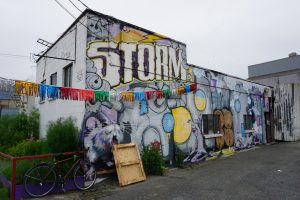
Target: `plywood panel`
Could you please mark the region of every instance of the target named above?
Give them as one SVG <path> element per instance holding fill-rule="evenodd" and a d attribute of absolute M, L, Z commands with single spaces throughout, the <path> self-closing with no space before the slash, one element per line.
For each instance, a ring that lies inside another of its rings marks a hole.
<path fill-rule="evenodd" d="M 234 138 L 233 131 L 230 129 L 226 129 L 225 127 L 224 134 L 224 139 L 227 146 L 230 147 L 234 145 Z"/>
<path fill-rule="evenodd" d="M 222 109 L 222 110 L 224 117 L 224 126 L 228 129 L 232 128 L 232 115 L 230 111 L 225 109 Z"/>
<path fill-rule="evenodd" d="M 143 167 L 140 157 L 138 149 L 136 144 L 131 143 L 129 144 L 124 144 L 114 145 L 113 150 L 114 157 L 115 161 L 115 165 L 117 170 L 118 178 L 120 186 L 124 186 L 130 184 L 145 180 L 146 178 Z"/>

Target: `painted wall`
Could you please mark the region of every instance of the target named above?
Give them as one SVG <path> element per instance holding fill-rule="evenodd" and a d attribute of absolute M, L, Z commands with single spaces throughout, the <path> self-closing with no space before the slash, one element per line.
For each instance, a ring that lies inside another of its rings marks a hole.
<path fill-rule="evenodd" d="M 173 89 L 196 81 L 199 89 L 194 93 L 190 93 L 179 96 L 174 95 L 167 99 L 127 102 L 114 101 L 106 102 L 86 102 L 86 106 L 84 118 L 82 125 L 82 137 L 85 147 L 90 147 L 89 157 L 91 161 L 100 163 L 100 165 L 111 166 L 112 160 L 110 148 L 113 135 L 116 135 L 120 143 L 135 142 L 141 148 L 155 140 L 160 141 L 163 154 L 167 160 L 174 158 L 174 152 L 180 150 L 186 154 L 185 162 L 195 162 L 206 158 L 210 150 L 217 150 L 216 145 L 222 148 L 233 146 L 240 148 L 247 148 L 259 143 L 265 143 L 264 116 L 263 112 L 264 108 L 268 103 L 264 101 L 263 95 L 265 87 L 219 73 L 193 66 L 187 64 L 185 45 L 163 36 L 118 21 L 112 18 L 99 17 L 88 14 L 87 25 L 90 30 L 87 35 L 86 54 L 86 89 L 113 91 L 117 92 L 124 91 L 142 91 L 166 89 Z M 219 114 L 222 119 L 220 125 L 224 137 L 206 139 L 203 130 L 202 118 L 203 114 L 213 114 Z M 243 118 L 246 114 L 252 115 L 253 131 L 249 133 L 242 128 Z"/>
<path fill-rule="evenodd" d="M 300 100 L 299 102 L 300 96 L 300 84 L 280 84 L 275 86 L 274 91 L 275 98 L 274 107 L 274 115 L 275 135 L 275 139 L 283 141 L 293 141 L 300 140 Z"/>
<path fill-rule="evenodd" d="M 50 56 L 63 58 L 74 59 L 76 58 L 76 62 L 46 58 L 42 58 L 37 62 L 36 79 L 37 83 L 40 83 L 44 80 L 46 80 L 46 84 L 50 84 L 50 77 L 52 73 L 57 73 L 57 86 L 63 86 L 63 68 L 67 66 L 71 63 L 73 63 L 72 72 L 72 87 L 77 88 L 85 88 L 85 73 L 86 53 L 85 49 L 86 45 L 86 40 L 87 36 L 86 29 L 79 23 L 75 24 L 69 32 L 62 38 L 47 52 L 46 56 Z M 57 99 L 57 100 L 47 100 L 40 102 L 40 98 L 36 98 L 36 104 L 39 109 L 40 113 L 40 137 L 46 137 L 47 128 L 49 121 L 54 121 L 61 117 L 66 118 L 71 116 L 76 120 L 76 124 L 80 130 L 85 110 L 85 103 L 80 101 L 69 101 Z M 85 18 L 81 18 L 81 23 L 86 23 Z"/>

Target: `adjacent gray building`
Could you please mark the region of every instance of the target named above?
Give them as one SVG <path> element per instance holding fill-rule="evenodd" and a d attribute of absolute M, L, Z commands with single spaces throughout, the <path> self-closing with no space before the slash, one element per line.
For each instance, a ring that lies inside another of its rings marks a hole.
<path fill-rule="evenodd" d="M 274 124 L 274 135 L 276 140 L 289 141 L 293 141 L 300 140 L 300 55 L 296 55 L 298 54 L 294 52 L 289 54 L 287 58 L 280 59 L 259 64 L 253 65 L 248 66 L 248 70 L 249 80 L 251 80 L 263 84 L 274 87 L 273 100 L 271 101 L 273 105 L 273 116 L 270 116 L 270 124 Z"/>

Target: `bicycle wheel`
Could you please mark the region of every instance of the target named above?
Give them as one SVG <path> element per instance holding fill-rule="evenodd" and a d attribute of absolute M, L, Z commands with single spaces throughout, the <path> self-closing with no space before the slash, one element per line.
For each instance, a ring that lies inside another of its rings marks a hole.
<path fill-rule="evenodd" d="M 92 187 L 94 184 L 96 180 L 96 175 L 97 177 L 96 171 L 94 170 L 89 162 L 80 162 L 76 168 L 75 168 L 73 176 L 75 185 L 78 189 L 82 190 L 86 190 Z"/>
<path fill-rule="evenodd" d="M 30 196 L 35 197 L 41 197 L 47 195 L 55 187 L 56 181 L 56 174 L 54 170 L 52 169 L 50 165 L 46 164 L 42 164 L 34 167 L 30 169 L 25 173 L 24 178 L 24 186 L 26 191 Z"/>

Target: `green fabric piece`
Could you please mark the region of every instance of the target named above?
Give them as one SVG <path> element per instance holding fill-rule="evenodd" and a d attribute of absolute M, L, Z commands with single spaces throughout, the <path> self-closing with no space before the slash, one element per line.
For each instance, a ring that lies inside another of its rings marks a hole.
<path fill-rule="evenodd" d="M 163 90 L 162 93 L 163 97 L 165 97 L 165 98 L 170 96 L 171 94 L 171 90 L 169 89 L 165 90 Z"/>
<path fill-rule="evenodd" d="M 109 92 L 107 91 L 95 91 L 95 101 L 109 101 Z"/>

